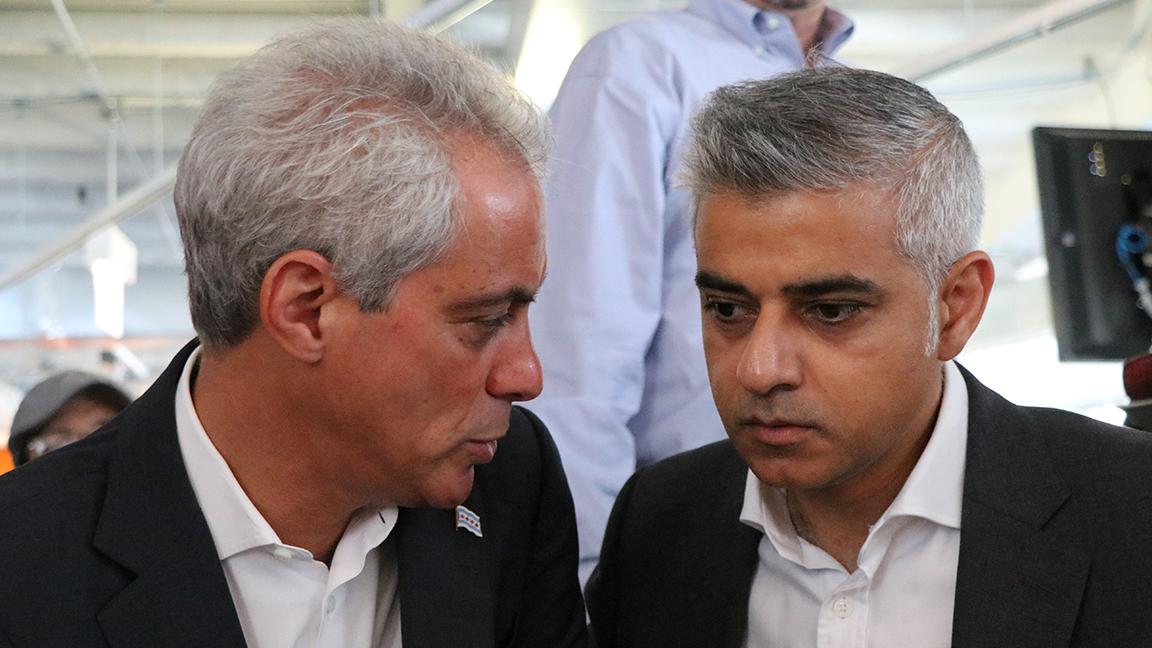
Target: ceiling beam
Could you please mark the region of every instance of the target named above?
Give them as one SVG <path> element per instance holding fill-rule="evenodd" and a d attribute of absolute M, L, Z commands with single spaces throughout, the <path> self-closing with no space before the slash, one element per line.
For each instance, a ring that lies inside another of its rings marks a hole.
<path fill-rule="evenodd" d="M 1048 34 L 1053 31 L 1082 20 L 1114 6 L 1129 3 L 1133 0 L 1055 0 L 1035 9 L 1026 12 L 1001 26 L 956 45 L 919 59 L 915 63 L 897 71 L 897 75 L 913 81 L 921 82 L 940 73 L 960 67 L 1019 44 Z"/>

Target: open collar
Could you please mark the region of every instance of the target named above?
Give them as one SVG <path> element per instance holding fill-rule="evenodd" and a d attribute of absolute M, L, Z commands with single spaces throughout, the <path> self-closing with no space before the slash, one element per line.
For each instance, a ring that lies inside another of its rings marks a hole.
<path fill-rule="evenodd" d="M 795 46 L 796 36 L 787 17 L 779 12 L 763 10 L 743 0 L 689 0 L 686 11 L 719 26 L 750 47 L 763 47 L 769 45 L 777 45 L 783 47 Z M 821 30 L 824 36 L 820 52 L 830 58 L 850 37 L 854 30 L 854 24 L 847 16 L 829 6 L 825 11 Z"/>
<path fill-rule="evenodd" d="M 93 541 L 94 547 L 135 576 L 131 583 L 102 608 L 96 618 L 110 644 L 122 648 L 144 648 L 162 645 L 233 646 L 244 645 L 244 637 L 210 533 L 189 481 L 175 433 L 174 394 L 183 365 L 196 345 L 194 341 L 181 351 L 153 385 L 118 420 L 120 438 L 108 465 L 108 482 Z"/>

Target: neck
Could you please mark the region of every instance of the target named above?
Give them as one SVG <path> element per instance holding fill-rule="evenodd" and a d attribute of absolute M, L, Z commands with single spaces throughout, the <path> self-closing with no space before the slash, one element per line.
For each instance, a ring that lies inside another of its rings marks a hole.
<path fill-rule="evenodd" d="M 323 438 L 323 430 L 305 414 L 307 398 L 292 396 L 306 393 L 291 377 L 291 368 L 279 365 L 292 363 L 256 336 L 234 348 L 213 354 L 203 353 L 192 393 L 196 413 L 206 433 L 253 504 L 283 542 L 309 550 L 317 560 L 329 565 L 333 552 L 351 517 L 365 504 L 335 487 L 338 481 L 325 473 L 314 457 L 321 456 L 313 441 Z"/>
<path fill-rule="evenodd" d="M 760 9 L 768 11 L 776 11 L 784 15 L 790 20 L 803 52 L 807 53 L 815 47 L 822 41 L 824 36 L 821 32 L 826 6 L 825 0 L 745 0 L 750 4 Z"/>
<path fill-rule="evenodd" d="M 871 529 L 897 497 L 926 447 L 935 425 L 939 402 L 937 398 L 935 409 L 931 410 L 927 423 L 914 429 L 919 430 L 908 441 L 891 449 L 891 457 L 882 458 L 859 474 L 832 486 L 813 489 L 790 489 L 785 493 L 789 514 L 798 535 L 827 552 L 851 573 L 856 570 L 859 553 Z"/>
<path fill-rule="evenodd" d="M 783 10 L 792 24 L 803 52 L 807 53 L 814 49 L 822 42 L 824 35 L 821 31 L 825 10 L 823 3 L 813 3 L 813 5 L 802 9 L 788 10 Z"/>
<path fill-rule="evenodd" d="M 870 528 L 876 522 L 898 494 L 902 482 L 889 492 L 857 500 L 833 497 L 827 497 L 827 493 L 797 490 L 787 490 L 786 499 L 790 519 L 798 535 L 810 543 L 821 548 L 841 564 L 850 574 L 856 570 L 860 550 L 867 539 Z"/>

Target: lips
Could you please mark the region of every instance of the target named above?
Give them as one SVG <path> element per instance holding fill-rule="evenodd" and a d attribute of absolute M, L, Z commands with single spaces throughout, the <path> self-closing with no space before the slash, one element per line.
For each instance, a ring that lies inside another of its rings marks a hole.
<path fill-rule="evenodd" d="M 497 449 L 498 443 L 498 439 L 484 440 L 469 440 L 465 446 L 474 464 L 487 464 L 493 460 Z"/>
<path fill-rule="evenodd" d="M 808 423 L 776 418 L 766 420 L 755 417 L 751 417 L 742 420 L 741 425 L 756 441 L 767 446 L 784 447 L 796 445 L 804 441 L 816 432 L 816 427 Z"/>

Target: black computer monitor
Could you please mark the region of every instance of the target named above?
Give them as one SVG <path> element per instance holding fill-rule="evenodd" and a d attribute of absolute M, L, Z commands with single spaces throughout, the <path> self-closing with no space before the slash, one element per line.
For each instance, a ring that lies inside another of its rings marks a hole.
<path fill-rule="evenodd" d="M 1151 277 L 1152 253 L 1141 253 L 1152 234 L 1152 132 L 1093 129 L 1038 127 L 1033 130 L 1044 237 L 1049 269 L 1049 281 L 1060 359 L 1065 360 L 1117 360 L 1149 351 L 1152 340 L 1152 318 L 1140 307 L 1134 281 L 1140 274 Z"/>

